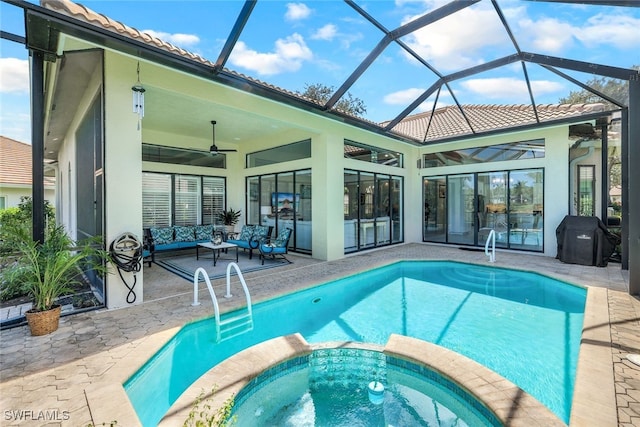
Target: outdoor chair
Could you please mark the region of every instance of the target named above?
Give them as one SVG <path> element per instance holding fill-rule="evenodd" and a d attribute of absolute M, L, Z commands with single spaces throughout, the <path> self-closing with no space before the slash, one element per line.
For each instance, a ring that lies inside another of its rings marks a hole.
<path fill-rule="evenodd" d="M 252 225 L 243 225 L 241 230 L 237 238 L 228 238 L 227 243 L 235 244 L 238 247 L 249 251 L 249 258 L 252 259 L 254 249 L 258 249 L 262 243 L 268 242 L 273 228 L 272 226 Z"/>
<path fill-rule="evenodd" d="M 292 228 L 283 228 L 274 240 L 261 244 L 259 247 L 262 264 L 263 266 L 266 257 L 269 256 L 273 259 L 280 257 L 284 259 L 287 263 L 291 263 L 291 261 L 287 259 L 285 255 L 288 254 L 288 245 L 292 232 Z"/>

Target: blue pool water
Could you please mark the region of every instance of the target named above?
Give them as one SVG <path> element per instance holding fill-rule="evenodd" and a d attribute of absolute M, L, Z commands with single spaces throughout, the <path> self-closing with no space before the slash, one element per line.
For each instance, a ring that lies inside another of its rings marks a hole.
<path fill-rule="evenodd" d="M 569 418 L 587 290 L 532 273 L 451 262 L 429 261 L 404 261 L 254 305 L 254 330 L 219 344 L 215 344 L 215 325 L 211 318 L 188 324 L 133 376 L 123 385 L 143 425 L 154 426 L 184 390 L 205 372 L 226 358 L 250 346 L 274 337 L 299 332 L 310 343 L 336 340 L 368 342 L 384 345 L 391 333 L 406 335 L 441 345 L 473 359 L 504 376 L 538 399 L 567 423 Z"/>
<path fill-rule="evenodd" d="M 326 348 L 314 350 L 310 355 L 300 356 L 270 368 L 253 380 L 239 392 L 235 399 L 232 415 L 236 417 L 236 427 L 270 426 L 349 426 L 419 426 L 494 427 L 502 425 L 495 415 L 461 387 L 428 368 L 372 350 L 348 348 Z M 370 395 L 369 384 L 373 381 L 380 385 L 377 394 Z"/>

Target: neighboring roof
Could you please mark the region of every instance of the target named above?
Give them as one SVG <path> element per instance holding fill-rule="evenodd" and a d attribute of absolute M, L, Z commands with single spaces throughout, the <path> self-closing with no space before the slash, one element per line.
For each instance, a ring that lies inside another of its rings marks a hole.
<path fill-rule="evenodd" d="M 0 135 L 0 185 L 13 186 L 17 187 L 24 186 L 30 187 L 32 184 L 32 146 Z M 52 178 L 45 178 L 45 185 L 49 186 L 53 185 Z"/>
<path fill-rule="evenodd" d="M 0 135 L 0 184 L 21 185 L 26 185 L 30 186 L 32 183 L 32 152 L 31 145 L 23 143 Z"/>
<path fill-rule="evenodd" d="M 518 127 L 536 124 L 536 119 L 531 105 L 464 105 L 465 118 L 457 106 L 449 106 L 437 109 L 433 113 L 433 120 L 431 111 L 409 116 L 394 126 L 393 131 L 422 141 L 432 141 L 452 137 Z M 540 121 L 545 122 L 567 119 L 593 113 L 605 111 L 605 105 L 600 103 L 592 104 L 570 104 L 536 105 L 537 111 Z M 473 133 L 469 126 L 469 121 L 473 127 Z"/>

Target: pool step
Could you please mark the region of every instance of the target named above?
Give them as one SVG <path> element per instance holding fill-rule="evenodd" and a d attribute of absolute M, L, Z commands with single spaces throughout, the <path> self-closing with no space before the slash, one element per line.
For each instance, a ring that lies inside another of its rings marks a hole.
<path fill-rule="evenodd" d="M 251 313 L 246 312 L 236 316 L 230 317 L 220 321 L 220 332 L 217 341 L 220 342 L 250 331 L 253 329 L 253 319 Z"/>
<path fill-rule="evenodd" d="M 226 275 L 227 283 L 225 298 L 231 298 L 231 269 L 234 268 L 237 276 L 242 286 L 246 300 L 246 310 L 242 311 L 239 315 L 231 315 L 221 320 L 219 305 L 209 278 L 209 276 L 204 268 L 199 268 L 195 271 L 193 283 L 194 289 L 194 299 L 192 305 L 195 306 L 199 305 L 198 297 L 199 277 L 203 277 L 209 291 L 214 309 L 214 313 L 216 325 L 216 330 L 215 341 L 219 342 L 249 331 L 253 329 L 253 322 L 251 298 L 245 281 L 241 271 L 236 263 L 230 262 L 227 267 Z"/>

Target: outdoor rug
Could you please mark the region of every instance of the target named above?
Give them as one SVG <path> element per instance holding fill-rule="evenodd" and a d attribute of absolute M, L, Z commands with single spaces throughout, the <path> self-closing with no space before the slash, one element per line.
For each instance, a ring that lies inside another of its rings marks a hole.
<path fill-rule="evenodd" d="M 235 249 L 228 250 L 228 253 L 221 253 L 221 258 L 217 260 L 216 267 L 213 266 L 213 260 L 212 251 L 207 249 L 201 249 L 199 253 L 199 258 L 197 261 L 195 251 L 184 252 L 184 251 L 160 254 L 156 254 L 155 259 L 156 264 L 177 275 L 193 283 L 193 277 L 196 270 L 200 267 L 204 268 L 207 272 L 210 279 L 226 278 L 227 265 L 231 262 L 235 262 Z M 248 253 L 244 253 L 240 250 L 237 263 L 243 275 L 250 272 L 273 268 L 288 264 L 285 260 L 279 259 L 266 259 L 264 265 L 261 265 L 261 260 L 259 254 L 254 254 L 250 261 Z M 236 276 L 236 271 L 232 267 L 231 274 Z M 200 274 L 199 281 L 201 282 L 205 281 Z"/>

